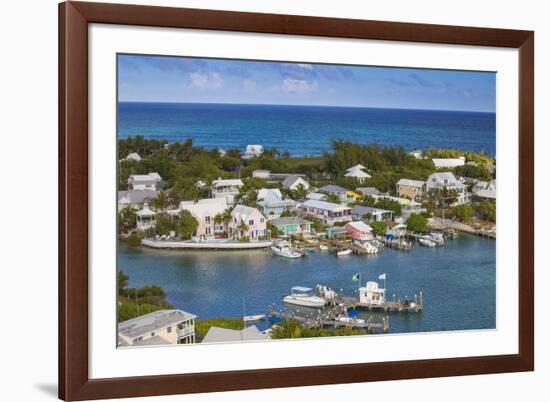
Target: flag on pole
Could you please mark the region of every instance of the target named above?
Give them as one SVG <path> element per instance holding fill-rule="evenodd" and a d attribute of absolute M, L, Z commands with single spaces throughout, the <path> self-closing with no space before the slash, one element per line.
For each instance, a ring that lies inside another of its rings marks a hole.
<path fill-rule="evenodd" d="M 379 275 L 378 279 L 381 280 L 386 280 L 386 273 Z"/>
<path fill-rule="evenodd" d="M 359 281 L 360 279 L 360 273 L 357 273 L 353 275 L 352 278 L 353 281 Z"/>

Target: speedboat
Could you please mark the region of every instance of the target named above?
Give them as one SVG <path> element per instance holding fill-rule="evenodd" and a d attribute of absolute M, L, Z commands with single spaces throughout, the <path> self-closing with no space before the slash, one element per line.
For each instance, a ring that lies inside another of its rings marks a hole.
<path fill-rule="evenodd" d="M 429 240 L 433 241 L 437 245 L 444 245 L 445 241 L 445 240 L 444 236 L 440 233 L 435 232 L 431 232 L 429 238 L 430 236 Z"/>
<path fill-rule="evenodd" d="M 348 248 L 347 248 L 345 249 L 344 249 L 337 251 L 336 255 L 339 256 L 346 256 L 352 253 L 352 250 Z"/>
<path fill-rule="evenodd" d="M 305 287 L 297 286 L 291 289 L 291 294 L 283 298 L 284 303 L 307 307 L 321 308 L 326 305 L 326 300 L 321 297 L 313 295 L 313 289 Z"/>
<path fill-rule="evenodd" d="M 256 314 L 258 315 L 254 315 L 244 316 L 243 319 L 244 322 L 249 322 L 260 321 L 265 319 L 265 314 Z"/>
<path fill-rule="evenodd" d="M 303 256 L 304 254 L 294 250 L 290 247 L 290 244 L 286 241 L 282 241 L 272 246 L 271 247 L 272 252 L 276 255 L 283 257 L 290 258 L 299 258 Z"/>
<path fill-rule="evenodd" d="M 437 244 L 433 241 L 428 239 L 422 238 L 420 238 L 419 241 L 421 245 L 428 247 L 435 247 L 436 245 Z"/>

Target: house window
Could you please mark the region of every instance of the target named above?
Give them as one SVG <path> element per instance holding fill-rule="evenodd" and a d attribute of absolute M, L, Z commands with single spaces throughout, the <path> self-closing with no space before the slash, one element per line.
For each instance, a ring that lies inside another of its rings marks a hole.
<path fill-rule="evenodd" d="M 260 218 L 260 223 L 264 223 L 265 219 L 264 221 L 264 218 Z"/>
<path fill-rule="evenodd" d="M 143 337 L 137 337 L 139 338 L 135 338 L 133 342 L 135 342 L 133 343 L 139 342 L 143 340 Z"/>
<path fill-rule="evenodd" d="M 210 216 L 206 216 L 205 219 L 205 223 L 210 224 L 211 218 Z"/>
<path fill-rule="evenodd" d="M 172 331 L 172 327 L 170 326 L 168 327 L 167 328 L 167 333 L 171 333 Z"/>
<path fill-rule="evenodd" d="M 248 224 L 251 226 L 255 225 L 254 224 L 254 220 L 249 220 Z"/>
<path fill-rule="evenodd" d="M 155 336 L 155 332 L 151 332 L 151 337 L 154 337 Z"/>

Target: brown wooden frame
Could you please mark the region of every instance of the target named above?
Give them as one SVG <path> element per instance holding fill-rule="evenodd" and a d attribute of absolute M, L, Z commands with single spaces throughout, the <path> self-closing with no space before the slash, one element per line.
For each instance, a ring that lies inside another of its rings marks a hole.
<path fill-rule="evenodd" d="M 526 371 L 534 371 L 534 103 L 534 32 L 528 31 L 328 18 L 113 4 L 67 2 L 59 5 L 59 398 L 66 400 L 75 400 L 266 388 L 464 375 Z M 519 240 L 519 354 L 510 355 L 389 362 L 189 374 L 99 379 L 88 379 L 88 368 L 88 27 L 90 23 L 202 29 L 365 39 L 519 48 L 519 226 L 522 231 Z"/>

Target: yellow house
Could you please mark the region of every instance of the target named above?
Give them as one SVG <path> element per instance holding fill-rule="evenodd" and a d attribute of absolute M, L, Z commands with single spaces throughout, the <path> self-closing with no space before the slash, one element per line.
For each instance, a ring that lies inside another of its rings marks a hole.
<path fill-rule="evenodd" d="M 356 202 L 357 201 L 360 201 L 363 197 L 364 196 L 360 193 L 353 191 L 349 191 L 347 194 L 347 198 L 349 199 L 354 198 Z"/>
<path fill-rule="evenodd" d="M 186 344 L 195 343 L 195 315 L 181 310 L 160 310 L 118 323 L 118 346 L 133 346 L 156 345 L 179 344 Z"/>

